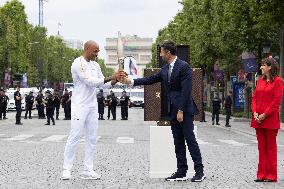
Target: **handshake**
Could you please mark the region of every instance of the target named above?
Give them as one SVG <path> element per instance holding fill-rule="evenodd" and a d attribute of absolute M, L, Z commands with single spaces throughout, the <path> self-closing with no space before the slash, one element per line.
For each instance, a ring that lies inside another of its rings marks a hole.
<path fill-rule="evenodd" d="M 128 74 L 124 71 L 123 70 L 119 70 L 113 74 L 110 79 L 111 80 L 111 84 L 113 85 L 117 83 L 118 82 L 125 84 L 131 84 L 131 80 L 128 78 Z"/>

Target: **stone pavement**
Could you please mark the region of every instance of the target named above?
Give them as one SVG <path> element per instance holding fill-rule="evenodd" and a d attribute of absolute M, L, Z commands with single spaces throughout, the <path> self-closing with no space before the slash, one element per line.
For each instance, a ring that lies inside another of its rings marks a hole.
<path fill-rule="evenodd" d="M 218 127 L 211 125 L 211 122 L 195 122 L 198 128 L 198 140 L 202 154 L 205 171 L 207 177 L 205 181 L 201 183 L 181 182 L 167 182 L 162 179 L 153 179 L 149 178 L 149 169 L 150 165 L 149 154 L 149 126 L 156 124 L 153 122 L 143 122 L 143 109 L 137 108 L 131 108 L 129 111 L 129 121 L 124 121 L 120 120 L 120 112 L 118 107 L 117 114 L 118 120 L 114 121 L 111 120 L 99 121 L 99 136 L 95 158 L 95 170 L 103 176 L 100 180 L 91 180 L 89 181 L 80 179 L 80 174 L 84 157 L 84 139 L 83 137 L 77 147 L 77 151 L 72 172 L 72 179 L 68 181 L 64 181 L 60 180 L 62 168 L 63 153 L 67 136 L 70 130 L 70 121 L 58 120 L 55 126 L 44 126 L 45 120 L 32 119 L 23 120 L 24 125 L 20 126 L 14 125 L 14 112 L 9 113 L 8 120 L 0 121 L 0 189 L 42 189 L 56 188 L 63 189 L 91 188 L 120 189 L 165 189 L 198 188 L 207 189 L 274 188 L 279 189 L 284 188 L 284 132 L 279 133 L 278 138 L 278 166 L 279 182 L 275 183 L 257 183 L 253 182 L 256 173 L 258 153 L 256 139 L 248 123 L 232 122 L 232 128 L 228 129 L 222 126 Z M 239 128 L 247 129 L 251 134 L 240 132 Z M 220 124 L 225 124 L 222 120 Z M 205 119 L 209 120 L 208 115 Z"/>

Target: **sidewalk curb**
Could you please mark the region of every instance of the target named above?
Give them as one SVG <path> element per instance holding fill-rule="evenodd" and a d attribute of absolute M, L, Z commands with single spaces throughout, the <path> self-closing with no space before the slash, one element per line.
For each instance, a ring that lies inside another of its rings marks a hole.
<path fill-rule="evenodd" d="M 251 119 L 247 118 L 242 118 L 230 116 L 232 117 L 230 118 L 232 122 L 248 122 L 250 124 Z M 280 125 L 281 129 L 280 127 L 279 131 L 284 132 L 284 123 L 280 123 L 281 127 Z M 219 114 L 219 119 L 221 120 L 225 120 L 226 116 L 225 118 L 225 115 Z M 213 114 L 210 112 L 205 111 L 205 115 L 210 116 Z M 243 132 L 249 134 L 249 132 L 248 131 L 240 130 L 242 129 L 237 129 L 238 131 Z"/>

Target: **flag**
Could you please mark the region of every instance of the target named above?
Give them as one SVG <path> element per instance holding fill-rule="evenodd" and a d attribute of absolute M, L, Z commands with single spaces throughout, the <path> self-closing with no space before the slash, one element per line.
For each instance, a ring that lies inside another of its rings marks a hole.
<path fill-rule="evenodd" d="M 27 73 L 24 73 L 22 76 L 22 78 L 20 82 L 20 87 L 23 88 L 27 88 Z"/>
<path fill-rule="evenodd" d="M 254 53 L 250 52 L 243 52 L 242 55 L 242 60 L 245 72 L 249 73 L 252 72 L 256 72 L 257 70 L 256 55 L 255 57 Z"/>
<path fill-rule="evenodd" d="M 10 85 L 12 81 L 11 72 L 11 68 L 9 68 L 5 70 L 4 77 L 4 83 L 5 85 L 10 86 Z"/>
<path fill-rule="evenodd" d="M 132 61 L 130 57 L 129 62 L 129 75 L 137 75 L 137 69 L 133 62 Z"/>

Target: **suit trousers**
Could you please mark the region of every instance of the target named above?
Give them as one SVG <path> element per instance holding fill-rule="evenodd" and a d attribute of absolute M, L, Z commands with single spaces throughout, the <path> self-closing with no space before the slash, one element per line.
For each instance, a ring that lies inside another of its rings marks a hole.
<path fill-rule="evenodd" d="M 256 133 L 258 142 L 259 158 L 257 176 L 258 179 L 269 179 L 275 181 L 277 181 L 277 147 L 276 138 L 278 131 L 278 129 L 268 129 L 256 128 Z"/>
<path fill-rule="evenodd" d="M 63 169 L 68 170 L 72 168 L 75 155 L 75 149 L 80 139 L 80 134 L 82 129 L 84 129 L 85 139 L 86 139 L 85 146 L 84 169 L 85 170 L 89 170 L 89 171 L 93 170 L 93 159 L 95 151 L 97 135 L 98 121 L 98 112 L 97 108 L 93 108 L 85 107 L 81 105 L 77 106 L 73 105 L 75 106 L 70 110 L 72 111 L 71 118 L 71 129 L 66 145 L 64 154 L 64 158 Z"/>
<path fill-rule="evenodd" d="M 172 133 L 174 140 L 175 150 L 177 162 L 177 172 L 182 173 L 186 173 L 188 169 L 186 154 L 186 149 L 185 142 L 186 142 L 192 159 L 194 163 L 194 169 L 196 173 L 203 173 L 203 168 L 202 159 L 200 151 L 199 146 L 196 140 L 195 135 L 193 131 L 193 116 L 184 116 L 184 118 L 183 122 L 179 123 L 176 119 L 172 121 L 171 122 L 171 127 Z"/>

